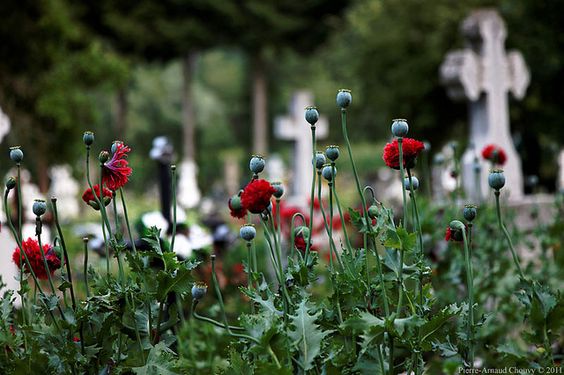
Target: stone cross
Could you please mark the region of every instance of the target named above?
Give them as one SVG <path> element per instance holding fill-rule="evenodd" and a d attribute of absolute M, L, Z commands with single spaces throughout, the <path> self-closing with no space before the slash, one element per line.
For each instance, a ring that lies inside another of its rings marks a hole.
<path fill-rule="evenodd" d="M 289 201 L 296 205 L 306 206 L 310 198 L 312 177 L 312 166 L 313 152 L 310 126 L 306 121 L 304 115 L 306 106 L 313 105 L 313 94 L 308 91 L 298 91 L 294 93 L 289 110 L 291 114 L 275 118 L 275 134 L 278 139 L 291 140 L 295 142 L 291 191 Z M 320 116 L 320 118 L 316 125 L 316 140 L 325 139 L 328 135 L 328 121 L 324 116 Z"/>
<path fill-rule="evenodd" d="M 503 21 L 496 11 L 488 9 L 475 11 L 462 22 L 462 32 L 468 46 L 464 49 L 448 53 L 440 69 L 441 82 L 447 87 L 449 96 L 456 100 L 469 100 L 470 118 L 470 136 L 469 143 L 475 145 L 475 150 L 467 149 L 463 155 L 462 164 L 463 185 L 469 197 L 479 200 L 479 191 L 476 187 L 473 168 L 474 157 L 488 144 L 495 144 L 503 148 L 507 155 L 507 162 L 503 167 L 507 181 L 506 190 L 510 190 L 510 199 L 520 199 L 523 195 L 523 179 L 520 161 L 511 138 L 508 111 L 508 91 L 517 99 L 523 99 L 530 80 L 530 75 L 521 53 L 516 51 L 505 52 L 504 44 L 506 37 L 506 29 Z M 480 157 L 482 165 L 481 192 L 488 193 L 487 176 L 489 165 Z"/>

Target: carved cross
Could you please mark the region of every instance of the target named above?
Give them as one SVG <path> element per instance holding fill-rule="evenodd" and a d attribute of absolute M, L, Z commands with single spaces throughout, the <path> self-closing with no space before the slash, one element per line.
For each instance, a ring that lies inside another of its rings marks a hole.
<path fill-rule="evenodd" d="M 472 162 L 476 152 L 480 152 L 483 147 L 490 143 L 498 144 L 506 151 L 508 159 L 504 168 L 512 200 L 523 196 L 523 179 L 520 161 L 511 138 L 509 122 L 507 93 L 511 93 L 517 99 L 523 99 L 530 80 L 530 75 L 521 53 L 517 51 L 505 52 L 504 44 L 506 37 L 506 29 L 503 21 L 495 10 L 477 10 L 465 19 L 462 25 L 462 33 L 466 40 L 467 46 L 464 50 L 450 52 L 446 57 L 440 69 L 441 82 L 447 87 L 448 95 L 455 100 L 468 100 L 470 110 L 470 144 L 475 145 L 475 151 L 468 149 L 463 156 L 463 184 L 470 197 L 478 198 L 473 177 Z M 482 170 L 482 192 L 488 192 L 487 184 L 485 176 L 487 164 L 484 164 Z"/>

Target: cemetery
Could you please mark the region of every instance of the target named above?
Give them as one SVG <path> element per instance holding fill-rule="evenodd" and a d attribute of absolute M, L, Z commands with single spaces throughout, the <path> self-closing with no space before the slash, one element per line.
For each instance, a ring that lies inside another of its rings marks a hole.
<path fill-rule="evenodd" d="M 548 0 L 435 2 L 379 0 L 284 2 L 249 0 L 240 2 L 156 1 L 50 1 L 1 5 L 0 92 L 0 173 L 2 180 L 0 216 L 0 374 L 288 374 L 445 375 L 456 374 L 562 374 L 564 355 L 564 116 L 560 92 L 564 69 L 563 3 Z"/>

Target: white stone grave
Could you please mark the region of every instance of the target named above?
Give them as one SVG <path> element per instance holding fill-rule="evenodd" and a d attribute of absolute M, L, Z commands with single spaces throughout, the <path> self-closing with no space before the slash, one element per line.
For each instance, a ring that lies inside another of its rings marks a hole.
<path fill-rule="evenodd" d="M 80 188 L 79 183 L 73 178 L 71 166 L 66 165 L 59 165 L 49 168 L 49 175 L 51 179 L 50 191 L 50 195 L 57 198 L 57 209 L 60 220 L 65 221 L 77 218 L 80 211 L 78 196 Z"/>
<path fill-rule="evenodd" d="M 470 143 L 474 144 L 478 153 L 488 144 L 495 144 L 503 148 L 507 155 L 507 162 L 503 167 L 507 181 L 506 188 L 510 193 L 510 200 L 520 200 L 523 196 L 523 178 L 520 159 L 515 149 L 511 136 L 509 122 L 508 99 L 507 94 L 511 93 L 516 99 L 523 99 L 530 80 L 530 75 L 521 53 L 517 51 L 505 52 L 506 27 L 496 10 L 485 9 L 475 11 L 462 22 L 462 33 L 467 44 L 466 49 L 449 52 L 440 69 L 441 82 L 447 87 L 449 96 L 456 100 L 465 100 L 469 102 L 470 116 Z M 462 160 L 462 170 L 463 186 L 469 197 L 480 200 L 476 189 L 473 168 L 475 152 L 469 148 L 464 154 Z M 482 160 L 482 176 L 487 176 L 489 164 Z M 483 193 L 489 192 L 486 178 L 481 178 Z"/>

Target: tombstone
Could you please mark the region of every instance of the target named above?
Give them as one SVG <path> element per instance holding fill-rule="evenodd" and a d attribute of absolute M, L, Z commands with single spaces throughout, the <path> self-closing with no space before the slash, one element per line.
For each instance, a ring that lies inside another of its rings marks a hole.
<path fill-rule="evenodd" d="M 159 192 L 161 211 L 163 217 L 169 225 L 172 223 L 171 211 L 172 193 L 171 187 L 172 181 L 171 171 L 170 167 L 173 159 L 174 149 L 167 137 L 160 136 L 153 139 L 153 146 L 149 153 L 150 159 L 157 161 L 157 166 L 159 181 Z"/>
<path fill-rule="evenodd" d="M 290 113 L 288 116 L 278 117 L 275 120 L 275 136 L 280 139 L 294 141 L 294 154 L 291 189 L 288 201 L 295 205 L 305 207 L 308 203 L 311 194 L 312 172 L 312 161 L 313 155 L 310 125 L 306 121 L 304 117 L 305 108 L 313 104 L 314 102 L 312 93 L 308 91 L 297 91 L 292 98 L 289 109 Z M 319 120 L 316 125 L 316 140 L 325 139 L 328 135 L 328 121 L 324 116 L 320 116 Z"/>
<path fill-rule="evenodd" d="M 470 141 L 479 153 L 486 144 L 495 144 L 505 149 L 508 159 L 503 167 L 507 181 L 505 190 L 510 191 L 510 199 L 519 201 L 523 196 L 523 178 L 520 160 L 513 144 L 510 132 L 507 95 L 509 91 L 516 99 L 523 99 L 530 79 L 529 73 L 521 53 L 514 51 L 505 52 L 504 45 L 506 37 L 506 29 L 503 21 L 495 10 L 484 9 L 475 11 L 463 21 L 461 30 L 467 45 L 466 49 L 449 52 L 440 68 L 441 81 L 446 87 L 451 99 L 468 101 L 470 112 Z M 463 186 L 469 197 L 478 198 L 473 168 L 475 152 L 469 148 L 464 154 L 462 160 L 462 170 Z M 487 173 L 489 164 L 481 159 L 482 177 Z M 482 178 L 481 192 L 489 192 L 486 178 Z"/>
<path fill-rule="evenodd" d="M 239 191 L 240 187 L 240 183 L 241 173 L 238 158 L 225 154 L 223 160 L 223 171 L 226 193 L 230 196 L 234 195 Z"/>
<path fill-rule="evenodd" d="M 3 112 L 1 108 L 0 109 L 0 143 L 1 143 L 5 135 L 7 135 L 10 129 L 10 121 L 7 115 Z"/>
<path fill-rule="evenodd" d="M 285 182 L 286 175 L 286 171 L 283 159 L 279 154 L 274 154 L 269 157 L 267 161 L 268 167 L 266 170 L 268 180 L 272 182 Z"/>
<path fill-rule="evenodd" d="M 64 221 L 77 218 L 80 212 L 79 197 L 78 197 L 80 189 L 79 183 L 72 177 L 71 167 L 67 165 L 57 165 L 59 166 L 54 166 L 49 169 L 49 175 L 51 179 L 50 195 L 57 198 L 57 204 L 58 214 L 61 220 Z"/>

